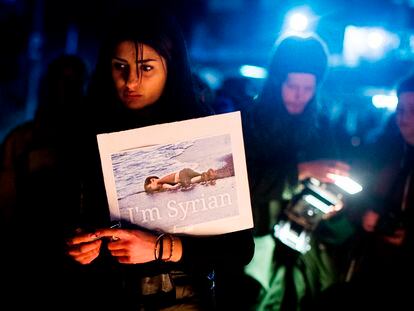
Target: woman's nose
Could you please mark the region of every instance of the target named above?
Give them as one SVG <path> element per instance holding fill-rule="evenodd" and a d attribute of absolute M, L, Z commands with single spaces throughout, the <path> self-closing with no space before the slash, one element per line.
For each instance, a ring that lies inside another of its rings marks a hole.
<path fill-rule="evenodd" d="M 132 88 L 138 85 L 139 81 L 139 75 L 137 71 L 135 70 L 130 70 L 126 78 L 126 83 L 128 87 Z"/>
<path fill-rule="evenodd" d="M 296 99 L 299 100 L 303 98 L 304 98 L 304 94 L 303 90 L 298 89 L 295 94 Z"/>

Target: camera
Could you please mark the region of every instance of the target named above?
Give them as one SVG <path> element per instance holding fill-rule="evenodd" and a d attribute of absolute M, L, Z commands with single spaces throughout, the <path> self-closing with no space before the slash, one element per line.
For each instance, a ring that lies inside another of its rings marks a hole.
<path fill-rule="evenodd" d="M 335 182 L 331 183 L 323 183 L 315 178 L 304 179 L 301 183 L 297 194 L 290 200 L 278 222 L 274 227 L 274 236 L 283 243 L 293 249 L 301 253 L 305 253 L 310 250 L 311 232 L 317 227 L 321 220 L 339 211 L 343 206 L 343 198 L 345 194 L 353 194 L 363 190 L 359 184 L 348 177 L 331 174 L 330 178 Z"/>

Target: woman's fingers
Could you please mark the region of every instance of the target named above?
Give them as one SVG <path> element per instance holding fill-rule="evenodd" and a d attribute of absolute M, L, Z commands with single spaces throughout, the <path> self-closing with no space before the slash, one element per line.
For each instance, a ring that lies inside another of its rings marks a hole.
<path fill-rule="evenodd" d="M 87 264 L 94 260 L 99 254 L 102 241 L 100 240 L 95 240 L 95 241 L 83 243 L 73 244 L 68 244 L 69 247 L 67 251 L 67 254 L 73 258 L 73 259 L 82 264 Z"/>
<path fill-rule="evenodd" d="M 113 239 L 111 240 L 124 239 L 129 238 L 131 234 L 128 231 L 124 229 L 114 229 L 108 228 L 110 229 L 100 229 L 95 232 L 95 235 L 99 238 L 103 238 L 105 237 Z"/>
<path fill-rule="evenodd" d="M 91 263 L 94 259 L 98 257 L 99 253 L 99 249 L 95 249 L 84 253 L 82 253 L 75 256 L 71 256 L 73 257 L 73 259 L 82 264 L 87 264 Z"/>
<path fill-rule="evenodd" d="M 88 233 L 86 234 L 79 234 L 67 240 L 67 244 L 70 245 L 74 245 L 82 243 L 92 242 L 100 238 L 94 233 Z"/>
<path fill-rule="evenodd" d="M 102 242 L 101 240 L 97 240 L 92 242 L 86 243 L 82 243 L 78 244 L 70 245 L 68 252 L 68 254 L 72 255 L 76 255 L 89 252 L 100 248 Z"/>

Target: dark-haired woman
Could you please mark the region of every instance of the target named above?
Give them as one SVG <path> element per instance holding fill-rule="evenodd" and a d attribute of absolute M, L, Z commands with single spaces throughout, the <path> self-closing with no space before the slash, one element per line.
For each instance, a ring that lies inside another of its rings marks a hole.
<path fill-rule="evenodd" d="M 252 292 L 256 291 L 257 295 L 252 297 L 253 310 L 298 310 L 320 291 L 332 284 L 337 278 L 326 250 L 328 243 L 322 245 L 322 241 L 328 241 L 330 237 L 325 226 L 323 235 L 313 234 L 311 240 L 312 250 L 302 254 L 303 249 L 297 249 L 291 245 L 285 245 L 275 236 L 279 234 L 276 224 L 281 220 L 286 221 L 285 209 L 294 196 L 299 193 L 301 181 L 314 177 L 323 183 L 333 182 L 330 174 L 347 175 L 350 167 L 341 161 L 334 147 L 334 136 L 329 126 L 329 120 L 319 107 L 318 95 L 328 67 L 328 51 L 324 42 L 314 34 L 310 36 L 289 36 L 280 38 L 276 43 L 268 68 L 268 76 L 256 101 L 244 116 L 247 159 L 255 225 L 255 239 L 256 251 L 253 260 L 246 268 L 246 273 L 254 279 Z"/>
<path fill-rule="evenodd" d="M 153 232 L 135 227 L 110 229 L 109 215 L 96 140 L 96 134 L 123 130 L 205 116 L 211 113 L 209 107 L 199 102 L 193 88 L 185 44 L 177 24 L 172 18 L 158 9 L 144 8 L 137 13 L 125 14 L 110 27 L 110 35 L 103 45 L 91 83 L 88 98 L 90 106 L 85 131 L 86 164 L 84 169 L 81 224 L 77 233 L 68 240 L 68 255 L 82 266 L 82 289 L 77 292 L 97 310 L 96 303 L 104 308 L 123 307 L 127 310 L 212 310 L 216 307 L 214 299 L 215 271 L 224 267 L 243 266 L 249 262 L 253 254 L 253 239 L 250 230 L 241 231 L 218 236 L 194 237 Z"/>

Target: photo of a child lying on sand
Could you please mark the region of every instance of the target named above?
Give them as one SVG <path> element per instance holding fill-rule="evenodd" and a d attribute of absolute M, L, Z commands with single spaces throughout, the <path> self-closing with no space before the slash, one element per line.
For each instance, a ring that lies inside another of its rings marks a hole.
<path fill-rule="evenodd" d="M 218 169 L 211 168 L 204 172 L 198 172 L 190 168 L 185 168 L 175 172 L 171 173 L 160 178 L 160 177 L 154 175 L 146 177 L 144 184 L 144 189 L 147 193 L 151 193 L 169 190 L 174 190 L 182 188 L 187 189 L 196 183 L 209 184 L 215 184 L 215 180 L 217 179 L 234 176 L 234 169 L 231 154 L 225 157 L 225 165 Z"/>
<path fill-rule="evenodd" d="M 186 120 L 181 123 L 165 124 L 119 132 L 101 134 L 98 139 L 111 219 L 120 222 L 126 228 L 138 226 L 147 229 L 165 232 L 202 235 L 221 234 L 252 227 L 253 223 L 252 219 L 241 129 L 240 116 L 229 115 L 214 118 L 214 127 L 205 119 Z"/>

